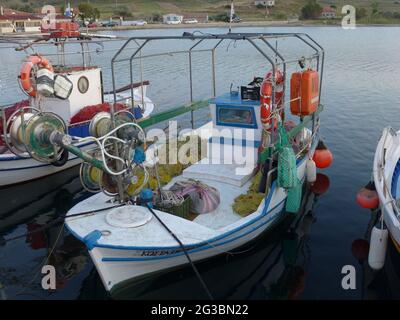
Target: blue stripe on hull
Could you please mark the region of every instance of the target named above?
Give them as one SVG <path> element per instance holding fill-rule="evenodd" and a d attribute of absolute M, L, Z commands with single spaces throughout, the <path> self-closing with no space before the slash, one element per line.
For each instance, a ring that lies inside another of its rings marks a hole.
<path fill-rule="evenodd" d="M 221 246 L 225 245 L 232 242 L 244 237 L 256 231 L 267 224 L 271 223 L 282 215 L 284 211 L 281 210 L 284 208 L 281 208 L 285 201 L 284 199 L 267 214 L 272 214 L 274 210 L 278 209 L 278 214 L 268 219 L 264 222 L 256 226 L 242 234 L 221 242 L 215 244 L 203 245 L 198 245 L 201 247 L 187 250 L 188 253 L 194 253 Z M 184 255 L 184 252 L 178 252 L 178 253 L 163 255 L 165 256 L 152 256 L 140 258 L 112 258 L 108 257 L 102 258 L 102 262 L 128 262 L 158 260 L 172 258 Z M 157 248 L 163 250 L 166 248 Z M 210 241 L 207 242 L 210 243 Z"/>

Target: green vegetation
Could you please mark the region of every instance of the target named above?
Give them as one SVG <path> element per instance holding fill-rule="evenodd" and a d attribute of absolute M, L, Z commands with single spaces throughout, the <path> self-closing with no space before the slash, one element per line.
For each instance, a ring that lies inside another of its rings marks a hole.
<path fill-rule="evenodd" d="M 345 2 L 337 0 L 277 0 L 275 8 L 267 8 L 260 6 L 255 6 L 253 0 L 234 0 L 235 12 L 244 22 L 259 21 L 285 20 L 289 17 L 299 16 L 305 20 L 311 19 L 320 24 L 321 20 L 328 24 L 341 23 L 341 7 L 345 4 L 350 4 L 357 8 L 357 23 L 400 23 L 400 0 L 352 0 Z M 163 14 L 172 13 L 182 14 L 188 16 L 192 14 L 207 14 L 212 21 L 229 21 L 230 0 L 117 0 L 77 0 L 70 3 L 74 6 L 89 4 L 99 12 L 83 14 L 87 16 L 98 16 L 102 19 L 118 16 L 135 19 L 144 19 L 150 22 L 161 23 Z M 61 9 L 67 2 L 63 0 L 2 0 L 1 4 L 5 7 L 11 7 L 18 10 L 32 12 L 46 4 L 53 5 Z M 334 8 L 337 12 L 337 19 L 320 19 L 321 10 L 325 7 Z"/>
<path fill-rule="evenodd" d="M 99 18 L 100 16 L 100 11 L 95 7 L 88 3 L 80 3 L 78 7 L 79 12 L 79 17 L 83 20 L 94 20 Z"/>
<path fill-rule="evenodd" d="M 319 3 L 318 4 L 316 0 L 310 0 L 301 10 L 301 18 L 304 19 L 309 20 L 314 19 L 318 19 L 321 15 L 323 9 Z"/>
<path fill-rule="evenodd" d="M 119 7 L 114 11 L 114 16 L 117 16 L 125 18 L 132 17 L 132 13 L 127 7 L 123 6 Z"/>

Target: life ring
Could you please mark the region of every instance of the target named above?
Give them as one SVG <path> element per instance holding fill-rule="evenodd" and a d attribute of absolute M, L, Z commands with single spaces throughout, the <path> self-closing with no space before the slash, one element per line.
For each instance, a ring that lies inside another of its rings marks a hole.
<path fill-rule="evenodd" d="M 272 122 L 271 118 L 272 106 L 272 71 L 269 71 L 266 75 L 260 89 L 260 100 L 261 104 L 260 109 L 261 121 L 264 127 L 267 131 L 271 132 L 272 128 L 271 124 Z M 283 89 L 284 81 L 284 77 L 281 71 L 277 70 L 275 73 L 275 84 L 276 82 L 275 91 L 275 102 L 278 108 L 281 108 L 283 104 L 283 96 L 284 94 Z M 283 110 L 281 110 L 280 115 L 283 116 Z M 277 122 L 273 124 L 276 126 Z"/>
<path fill-rule="evenodd" d="M 28 95 L 32 97 L 36 97 L 37 93 L 32 83 L 31 78 L 31 74 L 32 68 L 36 65 L 41 66 L 39 67 L 45 68 L 52 72 L 54 71 L 54 70 L 50 62 L 45 58 L 38 55 L 33 55 L 28 57 L 27 61 L 24 62 L 21 68 L 20 77 L 20 79 L 21 85 L 23 89 Z"/>

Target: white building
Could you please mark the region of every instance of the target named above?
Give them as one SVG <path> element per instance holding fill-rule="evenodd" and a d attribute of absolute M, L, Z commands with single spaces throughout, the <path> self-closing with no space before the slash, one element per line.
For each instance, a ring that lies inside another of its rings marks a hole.
<path fill-rule="evenodd" d="M 182 23 L 183 19 L 183 15 L 181 15 L 170 13 L 172 14 L 169 14 L 163 15 L 163 23 L 166 24 L 178 24 Z"/>
<path fill-rule="evenodd" d="M 256 0 L 255 2 L 255 6 L 259 6 L 260 5 L 266 7 L 274 7 L 275 5 L 275 0 Z"/>
<path fill-rule="evenodd" d="M 6 8 L 0 7 L 0 34 L 18 32 L 40 32 L 40 30 L 42 19 L 34 14 L 28 13 Z"/>

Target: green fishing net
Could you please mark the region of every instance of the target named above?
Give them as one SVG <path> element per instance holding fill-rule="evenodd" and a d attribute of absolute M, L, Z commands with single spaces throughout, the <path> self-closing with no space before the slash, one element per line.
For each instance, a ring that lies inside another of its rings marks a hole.
<path fill-rule="evenodd" d="M 286 131 L 279 122 L 278 131 L 278 140 L 275 147 L 278 152 L 278 186 L 287 189 L 292 188 L 296 186 L 298 178 L 297 179 L 297 174 L 296 157 L 292 147 L 289 142 L 289 139 L 287 135 Z"/>
<path fill-rule="evenodd" d="M 286 211 L 294 213 L 298 211 L 300 207 L 302 194 L 302 186 L 300 181 L 297 175 L 296 156 L 292 147 L 289 141 L 289 138 L 286 131 L 280 122 L 278 128 L 278 140 L 275 147 L 278 152 L 278 185 L 279 187 L 287 189 L 288 191 L 286 203 Z"/>
<path fill-rule="evenodd" d="M 301 205 L 302 193 L 302 185 L 298 179 L 298 184 L 294 187 L 288 190 L 285 209 L 288 212 L 293 213 L 297 213 L 299 210 Z"/>

